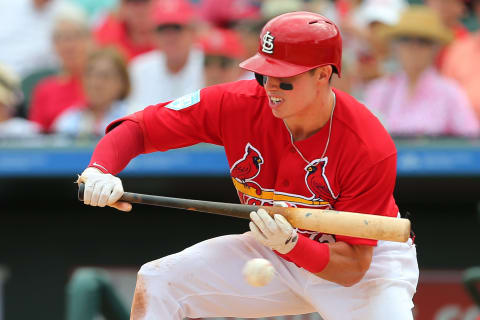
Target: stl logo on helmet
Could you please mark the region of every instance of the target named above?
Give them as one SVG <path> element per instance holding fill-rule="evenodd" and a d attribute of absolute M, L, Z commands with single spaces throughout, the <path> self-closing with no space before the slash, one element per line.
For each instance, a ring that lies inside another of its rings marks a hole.
<path fill-rule="evenodd" d="M 274 45 L 273 41 L 275 37 L 271 35 L 269 31 L 267 31 L 263 37 L 262 40 L 262 51 L 269 54 L 273 54 Z"/>

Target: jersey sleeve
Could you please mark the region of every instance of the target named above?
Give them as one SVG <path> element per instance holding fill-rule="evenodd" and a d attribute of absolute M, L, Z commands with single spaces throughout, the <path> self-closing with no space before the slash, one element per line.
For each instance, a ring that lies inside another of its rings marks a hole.
<path fill-rule="evenodd" d="M 393 192 L 396 180 L 396 153 L 357 174 L 350 173 L 344 184 L 345 185 L 335 205 L 335 210 L 372 214 L 394 217 L 398 215 L 398 208 L 393 197 Z M 356 245 L 369 245 L 374 246 L 378 243 L 376 240 L 357 238 L 338 235 L 336 237 L 337 241 L 342 241 Z"/>
<path fill-rule="evenodd" d="M 162 151 L 189 146 L 202 142 L 220 145 L 223 145 L 222 133 L 222 125 L 223 91 L 221 86 L 212 86 L 184 96 L 170 102 L 150 106 L 132 115 L 116 120 L 107 127 L 107 132 L 123 121 L 128 119 L 139 123 L 143 131 L 145 148 L 146 152 Z"/>

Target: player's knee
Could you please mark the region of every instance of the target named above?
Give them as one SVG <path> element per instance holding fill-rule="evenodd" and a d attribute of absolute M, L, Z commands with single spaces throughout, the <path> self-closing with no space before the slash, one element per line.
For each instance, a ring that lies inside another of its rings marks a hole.
<path fill-rule="evenodd" d="M 181 275 L 185 267 L 185 263 L 181 263 L 180 258 L 176 255 L 170 255 L 147 263 L 143 265 L 140 269 L 138 273 L 138 277 L 148 282 L 151 281 L 157 282 L 174 281 L 178 278 L 181 278 Z"/>

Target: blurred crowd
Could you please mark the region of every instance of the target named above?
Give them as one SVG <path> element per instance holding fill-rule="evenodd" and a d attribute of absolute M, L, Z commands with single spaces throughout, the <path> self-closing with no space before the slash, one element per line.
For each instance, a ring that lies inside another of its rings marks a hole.
<path fill-rule="evenodd" d="M 0 139 L 15 139 L 55 134 L 73 137 L 100 137 L 109 122 L 150 105 L 171 100 L 206 86 L 244 79 L 254 79 L 254 75 L 239 68 L 237 63 L 257 52 L 259 33 L 267 20 L 284 12 L 305 10 L 320 13 L 333 20 L 341 29 L 343 40 L 342 78 L 333 78 L 333 85 L 359 99 L 378 117 L 393 136 L 452 136 L 474 138 L 480 137 L 480 32 L 476 30 L 480 22 L 480 0 L 419 0 L 408 2 L 404 0 L 106 0 L 0 0 L 0 135 Z"/>

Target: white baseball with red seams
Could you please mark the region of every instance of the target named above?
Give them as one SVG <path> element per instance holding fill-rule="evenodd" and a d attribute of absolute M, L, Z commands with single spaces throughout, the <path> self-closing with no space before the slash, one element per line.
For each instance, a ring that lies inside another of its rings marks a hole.
<path fill-rule="evenodd" d="M 252 286 L 257 287 L 261 287 L 266 285 L 271 282 L 275 274 L 275 270 L 272 264 L 268 260 L 261 258 L 255 258 L 248 261 L 245 265 L 243 269 L 243 274 L 246 282 Z"/>

